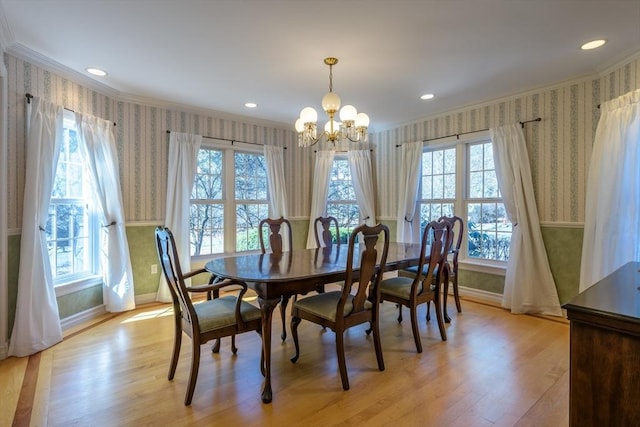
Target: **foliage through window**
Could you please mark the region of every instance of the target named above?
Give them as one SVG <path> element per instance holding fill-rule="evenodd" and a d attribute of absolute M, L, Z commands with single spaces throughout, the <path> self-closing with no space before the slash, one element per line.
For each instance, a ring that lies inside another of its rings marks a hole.
<path fill-rule="evenodd" d="M 479 258 L 506 261 L 509 255 L 510 242 L 512 231 L 512 226 L 507 217 L 498 186 L 493 156 L 492 142 L 468 144 L 468 171 L 467 175 L 468 185 L 467 204 L 468 256 L 472 258 Z"/>
<path fill-rule="evenodd" d="M 327 201 L 327 215 L 335 217 L 338 221 L 340 229 L 340 238 L 342 243 L 347 243 L 350 234 L 360 223 L 360 212 L 357 204 L 348 161 L 347 157 L 341 157 L 335 156 L 330 178 Z"/>
<path fill-rule="evenodd" d="M 198 167 L 191 195 L 190 226 L 191 256 L 208 255 L 226 252 L 259 250 L 258 230 L 259 220 L 268 217 L 267 175 L 264 154 L 241 152 L 230 149 L 222 149 L 203 147 L 198 154 Z"/>
<path fill-rule="evenodd" d="M 453 215 L 456 196 L 456 148 L 452 148 L 442 149 L 422 152 L 422 168 L 420 185 L 419 202 L 421 225 L 421 229 L 429 222 L 437 219 L 444 215 L 449 216 Z"/>
<path fill-rule="evenodd" d="M 89 174 L 81 154 L 74 120 L 65 118 L 63 128 L 63 141 L 56 168 L 45 231 L 52 273 L 56 285 L 97 274 L 97 244 L 99 230 L 96 224 L 95 214 L 92 209 L 93 199 Z"/>
<path fill-rule="evenodd" d="M 493 158 L 492 143 L 487 141 L 472 143 L 459 142 L 457 146 L 441 148 L 425 148 L 422 157 L 421 179 L 417 204 L 420 213 L 421 229 L 427 223 L 440 217 L 456 215 L 466 218 L 466 257 L 470 258 L 503 261 L 508 259 L 512 227 L 507 217 L 498 187 Z M 465 191 L 461 190 L 464 184 Z M 459 174 L 465 178 L 460 179 Z"/>
<path fill-rule="evenodd" d="M 235 153 L 235 195 L 236 217 L 236 251 L 259 250 L 258 226 L 261 219 L 268 218 L 267 179 L 265 156 L 261 154 Z"/>

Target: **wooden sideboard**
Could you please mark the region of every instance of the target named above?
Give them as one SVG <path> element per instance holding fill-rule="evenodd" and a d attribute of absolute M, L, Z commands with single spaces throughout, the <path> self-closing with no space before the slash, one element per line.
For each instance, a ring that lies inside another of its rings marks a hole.
<path fill-rule="evenodd" d="M 570 324 L 570 426 L 640 426 L 640 263 L 632 262 L 623 266 L 610 275 L 564 304 Z"/>

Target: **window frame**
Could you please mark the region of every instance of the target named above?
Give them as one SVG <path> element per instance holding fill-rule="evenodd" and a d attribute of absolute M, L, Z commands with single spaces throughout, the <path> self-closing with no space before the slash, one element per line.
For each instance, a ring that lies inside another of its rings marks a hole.
<path fill-rule="evenodd" d="M 245 251 L 236 251 L 236 209 L 239 204 L 258 204 L 266 203 L 268 207 L 270 197 L 267 184 L 267 199 L 264 201 L 252 201 L 243 200 L 239 203 L 235 196 L 235 190 L 236 186 L 235 177 L 235 153 L 243 153 L 264 156 L 264 151 L 261 146 L 234 141 L 233 145 L 230 145 L 228 141 L 212 138 L 208 138 L 202 142 L 201 149 L 208 149 L 221 151 L 223 155 L 222 166 L 222 179 L 223 183 L 222 190 L 222 199 L 211 199 L 223 205 L 224 218 L 223 223 L 224 231 L 223 252 L 212 254 L 191 255 L 192 262 L 196 263 L 214 258 L 237 254 L 246 254 L 259 253 L 260 249 Z"/>
<path fill-rule="evenodd" d="M 469 168 L 469 152 L 468 148 L 470 145 L 490 142 L 493 143 L 489 130 L 486 130 L 456 137 L 447 138 L 429 143 L 424 143 L 422 152 L 440 150 L 455 147 L 456 151 L 456 193 L 454 207 L 454 213 L 464 219 L 465 227 L 465 232 L 463 236 L 459 258 L 459 263 L 461 267 L 467 270 L 497 275 L 504 275 L 507 267 L 507 261 L 468 257 L 468 206 L 470 202 L 475 203 L 477 199 L 470 200 L 468 196 L 469 186 L 468 172 Z M 420 204 L 429 199 L 421 199 L 421 179 L 419 179 L 418 196 L 416 200 L 416 215 L 420 217 Z M 422 162 L 420 168 L 420 177 L 422 177 Z"/>
<path fill-rule="evenodd" d="M 96 201 L 91 188 L 85 188 L 84 191 L 88 193 L 83 200 L 85 204 L 85 210 L 87 213 L 87 228 L 89 252 L 89 267 L 83 272 L 67 274 L 60 276 L 54 273 L 55 265 L 51 264 L 54 288 L 55 293 L 57 297 L 69 294 L 92 287 L 103 285 L 103 281 L 100 260 L 100 245 L 102 237 L 101 232 L 100 222 L 96 208 Z M 77 124 L 75 120 L 75 115 L 70 110 L 64 110 L 63 117 L 63 138 L 67 139 L 68 129 L 73 128 L 77 133 Z M 83 173 L 83 185 L 86 184 L 90 187 L 92 186 L 90 174 L 86 168 L 86 159 L 82 158 L 82 161 L 85 166 Z M 67 200 L 77 200 L 77 198 L 64 197 L 58 199 L 63 203 Z M 49 202 L 50 207 L 56 203 L 51 196 Z M 60 159 L 58 158 L 56 169 L 60 166 Z M 49 244 L 49 235 L 47 234 L 47 247 Z"/>
<path fill-rule="evenodd" d="M 355 205 L 358 210 L 358 223 L 353 226 L 353 229 L 364 222 L 355 194 L 355 188 L 353 188 L 353 179 L 350 174 L 350 180 L 354 195 L 353 199 L 330 200 L 328 193 L 325 205 L 325 210 L 327 215 L 331 215 L 329 211 L 329 205 Z M 329 180 L 331 180 L 336 161 L 345 161 L 350 171 L 350 167 L 347 153 L 335 153 L 331 169 L 329 173 L 330 175 Z M 341 221 L 341 218 L 336 217 L 340 228 L 341 238 L 347 231 L 350 233 L 349 229 L 344 226 Z M 328 191 L 329 193 L 331 186 L 331 182 L 329 184 Z M 342 243 L 348 243 L 348 234 L 346 234 L 347 238 L 347 242 Z"/>

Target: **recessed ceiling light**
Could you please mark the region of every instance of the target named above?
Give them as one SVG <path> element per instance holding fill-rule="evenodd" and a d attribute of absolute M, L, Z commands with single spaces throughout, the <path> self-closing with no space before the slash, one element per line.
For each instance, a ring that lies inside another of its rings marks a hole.
<path fill-rule="evenodd" d="M 257 106 L 257 104 L 253 102 L 248 102 L 244 104 L 246 106 L 244 107 L 251 108 L 256 108 Z"/>
<path fill-rule="evenodd" d="M 435 96 L 434 94 L 428 93 L 430 94 L 425 94 L 420 97 L 420 99 L 425 100 L 429 100 L 434 98 Z"/>
<path fill-rule="evenodd" d="M 85 70 L 89 73 L 93 75 L 100 76 L 102 77 L 107 75 L 107 72 L 101 69 L 93 67 L 89 67 Z"/>
<path fill-rule="evenodd" d="M 588 50 L 595 49 L 599 47 L 600 47 L 606 43 L 606 40 L 602 39 L 597 39 L 599 40 L 594 40 L 586 43 L 581 46 L 582 51 L 583 50 Z"/>

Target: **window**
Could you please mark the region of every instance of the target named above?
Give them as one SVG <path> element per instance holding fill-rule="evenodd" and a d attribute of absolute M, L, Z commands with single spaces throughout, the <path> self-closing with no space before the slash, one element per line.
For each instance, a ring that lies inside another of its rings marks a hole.
<path fill-rule="evenodd" d="M 90 176 L 84 164 L 79 145 L 75 122 L 72 118 L 64 117 L 63 142 L 59 156 L 51 196 L 46 231 L 47 244 L 54 282 L 57 286 L 98 274 L 98 247 L 99 229 L 96 216 L 92 208 L 93 200 L 91 189 Z"/>
<path fill-rule="evenodd" d="M 235 153 L 235 202 L 236 224 L 236 251 L 258 250 L 259 246 L 258 228 L 260 220 L 268 217 L 267 176 L 264 154 Z"/>
<path fill-rule="evenodd" d="M 453 216 L 456 197 L 456 148 L 451 148 L 427 151 L 423 152 L 422 157 L 422 166 L 419 197 L 419 204 L 421 223 L 421 228 L 431 221 L 439 218 L 444 215 L 449 216 Z"/>
<path fill-rule="evenodd" d="M 468 182 L 467 207 L 467 218 L 468 257 L 504 261 L 508 259 L 512 228 L 512 224 L 508 221 L 498 186 L 493 157 L 492 142 L 484 142 L 467 145 L 468 157 L 467 178 Z"/>
<path fill-rule="evenodd" d="M 225 148 L 204 147 L 199 150 L 197 171 L 191 196 L 190 223 L 191 256 L 209 255 L 226 252 L 239 252 L 259 249 L 258 230 L 259 220 L 268 217 L 267 175 L 264 155 L 256 152 L 243 152 Z"/>
<path fill-rule="evenodd" d="M 348 160 L 345 156 L 337 157 L 334 160 L 330 178 L 327 201 L 327 215 L 335 217 L 339 222 L 341 243 L 347 243 L 350 234 L 360 223 L 360 212 L 358 207 L 352 182 L 350 169 Z"/>
<path fill-rule="evenodd" d="M 221 150 L 205 149 L 200 149 L 198 153 L 197 170 L 191 195 L 190 218 L 190 255 L 195 256 L 224 252 L 224 225 L 223 158 L 224 154 Z"/>
<path fill-rule="evenodd" d="M 421 176 L 417 203 L 422 227 L 429 221 L 436 220 L 441 216 L 450 216 L 454 214 L 466 219 L 466 234 L 463 240 L 467 249 L 462 251 L 465 258 L 499 261 L 506 261 L 508 257 L 512 227 L 507 218 L 498 187 L 493 158 L 492 143 L 486 138 L 472 142 L 458 142 L 456 146 L 438 147 L 425 147 L 422 157 Z"/>

